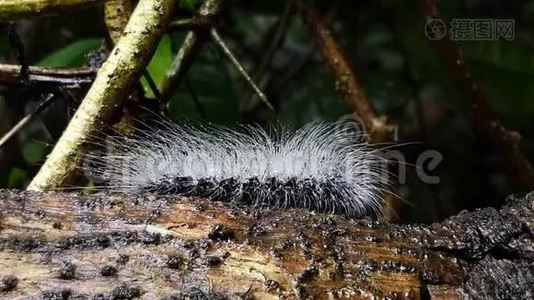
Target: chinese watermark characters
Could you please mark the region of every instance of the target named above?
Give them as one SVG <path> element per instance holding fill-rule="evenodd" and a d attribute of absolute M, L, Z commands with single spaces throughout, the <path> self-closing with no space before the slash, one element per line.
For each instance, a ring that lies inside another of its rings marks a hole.
<path fill-rule="evenodd" d="M 445 21 L 435 18 L 427 21 L 425 28 L 425 35 L 431 40 L 441 40 L 447 36 L 447 30 L 448 30 L 451 41 L 492 41 L 503 40 L 510 41 L 515 38 L 515 21 L 512 19 L 477 19 L 453 18 L 447 28 Z"/>

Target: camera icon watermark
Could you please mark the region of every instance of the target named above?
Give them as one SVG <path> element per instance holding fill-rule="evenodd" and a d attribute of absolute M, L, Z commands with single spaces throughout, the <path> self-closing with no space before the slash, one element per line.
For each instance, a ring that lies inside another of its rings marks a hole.
<path fill-rule="evenodd" d="M 501 40 L 512 41 L 515 37 L 515 20 L 511 19 L 481 19 L 459 18 L 454 18 L 450 21 L 449 26 L 440 18 L 432 18 L 434 19 L 429 19 L 425 25 L 424 32 L 427 38 L 434 41 L 441 40 L 449 36 L 450 40 L 455 41 L 496 41 Z"/>
<path fill-rule="evenodd" d="M 428 39 L 433 40 L 440 40 L 444 38 L 446 36 L 447 32 L 447 27 L 444 21 L 440 19 L 431 19 L 429 20 L 428 20 L 425 26 L 425 34 Z"/>

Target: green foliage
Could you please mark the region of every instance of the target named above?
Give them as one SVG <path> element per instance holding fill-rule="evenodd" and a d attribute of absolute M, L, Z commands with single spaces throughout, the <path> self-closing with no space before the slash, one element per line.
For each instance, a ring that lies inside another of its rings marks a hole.
<path fill-rule="evenodd" d="M 22 152 L 25 162 L 30 165 L 34 165 L 41 162 L 42 158 L 45 156 L 47 148 L 46 147 L 43 143 L 38 142 L 34 141 L 26 141 L 23 146 Z"/>
<path fill-rule="evenodd" d="M 7 39 L 3 38 L 1 38 L 0 41 L 0 53 L 8 53 L 9 51 L 9 47 Z"/>
<path fill-rule="evenodd" d="M 189 10 L 193 10 L 201 4 L 204 0 L 179 0 L 179 7 L 183 9 Z"/>
<path fill-rule="evenodd" d="M 26 184 L 28 179 L 27 172 L 23 169 L 16 167 L 15 167 L 10 170 L 7 186 L 10 188 L 23 188 Z"/>
<path fill-rule="evenodd" d="M 156 51 L 147 68 L 148 72 L 154 81 L 157 87 L 160 88 L 162 81 L 165 77 L 166 72 L 172 63 L 174 55 L 171 48 L 171 40 L 169 35 L 164 35 L 161 41 L 156 50 Z M 145 78 L 142 78 L 141 81 L 145 92 L 145 96 L 151 98 L 155 97 L 152 90 L 149 86 Z"/>
<path fill-rule="evenodd" d="M 468 61 L 472 63 L 476 79 L 478 79 L 485 91 L 491 104 L 495 110 L 511 116 L 534 114 L 534 84 L 534 52 L 528 47 L 515 41 L 501 41 L 492 43 L 484 42 L 466 42 L 462 44 L 462 49 Z"/>
<path fill-rule="evenodd" d="M 40 66 L 51 67 L 78 67 L 82 65 L 85 61 L 85 56 L 91 51 L 98 49 L 102 44 L 102 38 L 85 38 L 72 43 L 65 47 L 50 54 L 36 64 Z"/>

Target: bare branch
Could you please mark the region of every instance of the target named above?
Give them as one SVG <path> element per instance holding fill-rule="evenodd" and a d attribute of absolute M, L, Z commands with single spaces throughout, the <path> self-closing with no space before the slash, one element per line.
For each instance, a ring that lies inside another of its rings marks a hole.
<path fill-rule="evenodd" d="M 84 150 L 90 138 L 95 136 L 117 108 L 129 94 L 133 85 L 138 81 L 140 75 L 146 67 L 170 19 L 175 4 L 173 0 L 141 0 L 137 5 L 123 34 L 107 60 L 100 69 L 94 82 L 68 126 L 45 163 L 28 188 L 32 190 L 43 190 L 61 187 L 72 181 L 79 170 Z"/>
<path fill-rule="evenodd" d="M 192 31 L 188 32 L 169 69 L 166 74 L 166 76 L 162 82 L 161 89 L 161 93 L 164 101 L 168 101 L 171 95 L 184 79 L 185 75 L 192 64 L 194 59 L 204 43 L 204 38 L 199 37 L 197 33 Z"/>
<path fill-rule="evenodd" d="M 526 157 L 522 154 L 519 146 L 520 134 L 516 132 L 508 131 L 501 122 L 491 111 L 487 103 L 487 97 L 483 88 L 476 82 L 465 61 L 461 51 L 455 43 L 450 38 L 450 32 L 447 31 L 445 38 L 431 42 L 437 54 L 445 61 L 448 67 L 452 78 L 457 86 L 464 95 L 465 101 L 469 102 L 469 112 L 472 116 L 475 127 L 479 134 L 485 138 L 496 150 L 500 151 L 504 154 L 509 171 L 529 190 L 534 189 L 534 169 Z M 422 13 L 426 20 L 438 17 L 437 2 L 434 0 L 421 0 Z"/>
<path fill-rule="evenodd" d="M 76 9 L 84 8 L 99 3 L 104 2 L 104 0 L 56 0 L 52 1 L 48 0 L 0 0 L 0 21 L 4 21 L 15 20 L 23 18 L 47 16 L 52 15 L 56 15 Z"/>
<path fill-rule="evenodd" d="M 107 0 L 104 5 L 105 21 L 111 39 L 109 47 L 112 48 L 118 41 L 122 35 L 124 30 L 133 11 L 133 6 L 131 0 Z M 161 100 L 162 98 L 157 86 L 149 72 L 145 69 L 143 72 L 143 76 L 146 80 L 156 99 Z"/>
<path fill-rule="evenodd" d="M 186 36 L 169 69 L 161 85 L 161 93 L 164 101 L 168 101 L 174 91 L 184 79 L 185 75 L 192 64 L 194 59 L 206 40 L 205 34 L 201 31 L 189 31 Z M 222 9 L 222 0 L 205 0 L 199 9 L 198 18 L 204 20 L 209 23 L 215 23 Z"/>
<path fill-rule="evenodd" d="M 169 25 L 169 30 L 174 30 L 178 31 L 187 30 L 195 30 L 204 29 L 204 30 L 212 26 L 213 25 L 211 20 L 205 18 L 195 17 L 193 18 L 185 19 L 172 21 Z"/>
<path fill-rule="evenodd" d="M 0 149 L 18 132 L 26 126 L 34 117 L 38 115 L 54 101 L 55 95 L 51 94 L 48 94 L 43 102 L 42 102 L 29 114 L 22 119 L 12 128 L 0 139 Z"/>
<path fill-rule="evenodd" d="M 321 52 L 325 62 L 335 76 L 335 85 L 337 90 L 342 96 L 345 102 L 363 122 L 368 131 L 373 142 L 388 142 L 393 140 L 394 127 L 387 124 L 386 118 L 382 116 L 378 116 L 376 110 L 367 96 L 365 91 L 353 70 L 349 61 L 338 42 L 332 34 L 331 30 L 321 17 L 313 5 L 310 0 L 294 0 L 295 3 L 304 21 L 308 26 Z"/>
<path fill-rule="evenodd" d="M 369 135 L 370 141 L 375 143 L 390 142 L 395 141 L 396 126 L 389 124 L 386 116 L 379 116 L 352 68 L 348 58 L 344 53 L 338 41 L 336 40 L 326 22 L 320 17 L 318 12 L 310 0 L 293 0 L 304 21 L 307 25 L 321 52 L 324 60 L 332 72 L 335 78 L 335 86 L 337 90 L 342 96 L 345 103 L 349 106 L 356 116 L 362 120 Z M 393 192 L 385 195 L 384 219 L 392 220 L 396 218 L 396 211 L 401 207 L 401 201 Z M 396 185 L 391 179 L 391 187 Z"/>
<path fill-rule="evenodd" d="M 226 57 L 227 57 L 237 70 L 258 96 L 265 105 L 272 111 L 274 111 L 274 108 L 265 95 L 259 88 L 241 64 L 237 59 L 232 53 L 220 36 L 215 28 L 211 28 L 210 33 L 212 39 L 215 43 L 222 51 Z"/>
<path fill-rule="evenodd" d="M 58 86 L 83 84 L 92 82 L 98 70 L 94 68 L 54 68 L 30 66 L 28 70 L 28 80 L 32 82 L 41 83 L 53 84 Z M 25 80 L 20 65 L 0 64 L 0 84 L 10 84 L 8 85 L 18 84 Z"/>

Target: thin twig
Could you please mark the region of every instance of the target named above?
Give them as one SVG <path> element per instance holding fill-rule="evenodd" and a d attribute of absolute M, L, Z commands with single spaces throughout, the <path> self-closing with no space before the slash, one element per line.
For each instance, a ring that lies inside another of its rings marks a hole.
<path fill-rule="evenodd" d="M 326 22 L 320 16 L 317 10 L 309 0 L 293 0 L 304 21 L 308 26 L 312 36 L 315 40 L 324 60 L 334 75 L 336 89 L 342 96 L 345 102 L 352 110 L 363 122 L 369 133 L 369 136 L 372 142 L 388 142 L 393 140 L 394 126 L 387 123 L 387 119 L 383 116 L 379 116 L 355 73 L 352 68 L 348 58 L 344 53 L 339 43 L 335 38 Z"/>
<path fill-rule="evenodd" d="M 185 82 L 185 84 L 187 89 L 191 96 L 197 110 L 199 114 L 202 119 L 206 119 L 207 116 L 204 108 L 200 102 L 189 80 L 186 75 Z"/>
<path fill-rule="evenodd" d="M 204 39 L 194 32 L 190 30 L 187 34 L 180 48 L 174 58 L 173 62 L 168 70 L 164 79 L 162 82 L 161 89 L 162 98 L 165 102 L 169 101 L 171 95 L 180 84 L 192 63 L 198 52 L 204 43 Z"/>
<path fill-rule="evenodd" d="M 148 70 L 144 70 L 142 75 L 148 84 L 150 88 L 156 99 L 157 100 L 161 102 L 163 98 L 161 93 L 158 88 L 153 78 L 150 74 Z"/>
<path fill-rule="evenodd" d="M 51 84 L 64 86 L 65 85 L 77 85 L 92 82 L 98 70 L 94 68 L 53 68 L 32 66 L 28 67 L 28 78 L 24 78 L 24 76 L 21 72 L 21 65 L 4 64 L 0 64 L 0 84 L 18 84 L 25 80 L 29 80 L 31 82 Z"/>
<path fill-rule="evenodd" d="M 291 23 L 292 11 L 292 2 L 288 1 L 280 18 L 278 22 L 277 27 L 268 49 L 265 51 L 263 60 L 260 64 L 254 77 L 260 83 L 260 78 L 270 64 L 278 48 L 282 46 L 283 42 L 288 30 Z"/>
<path fill-rule="evenodd" d="M 196 17 L 192 18 L 184 19 L 172 21 L 169 25 L 169 30 L 181 31 L 186 30 L 192 30 L 205 29 L 210 27 L 214 24 L 211 20 L 204 18 L 199 17 Z"/>
<path fill-rule="evenodd" d="M 354 113 L 363 123 L 369 134 L 368 135 L 370 142 L 376 143 L 391 142 L 395 140 L 396 127 L 388 123 L 386 116 L 379 116 L 352 68 L 348 58 L 339 43 L 333 35 L 325 19 L 321 18 L 317 10 L 310 0 L 293 0 L 305 23 L 306 23 L 320 50 L 323 58 L 335 77 L 335 85 L 337 90 L 342 96 L 346 104 L 351 108 Z M 401 199 L 395 195 L 394 191 L 396 184 L 390 177 L 391 192 L 385 195 L 383 211 L 383 218 L 387 220 L 397 219 L 398 215 L 395 211 L 398 211 L 401 205 Z"/>
<path fill-rule="evenodd" d="M 220 36 L 215 28 L 211 28 L 210 35 L 217 46 L 221 49 L 224 54 L 230 61 L 241 75 L 242 75 L 245 80 L 255 92 L 261 100 L 270 110 L 274 111 L 274 108 L 265 95 L 259 88 L 241 64 L 236 58 L 231 51 L 227 46 Z"/>
<path fill-rule="evenodd" d="M 23 118 L 4 135 L 0 140 L 0 149 L 18 132 L 26 126 L 32 119 L 38 115 L 53 102 L 56 98 L 54 94 L 51 93 L 46 96 L 45 100 L 38 105 L 31 113 L 27 115 Z"/>
<path fill-rule="evenodd" d="M 278 49 L 282 46 L 284 39 L 286 35 L 291 22 L 292 12 L 292 2 L 288 1 L 280 18 L 278 22 L 276 22 L 276 30 L 271 40 L 268 48 L 265 52 L 262 60 L 254 75 L 254 79 L 258 84 L 263 91 L 267 85 L 266 80 L 262 80 L 267 69 L 270 65 L 275 54 Z M 245 103 L 245 107 L 253 103 L 256 94 L 252 92 L 252 94 L 249 98 L 248 102 Z M 269 33 L 269 37 L 271 36 Z"/>
<path fill-rule="evenodd" d="M 508 168 L 523 185 L 529 189 L 534 189 L 534 171 L 531 164 L 521 152 L 519 147 L 520 135 L 516 132 L 512 132 L 507 130 L 502 123 L 491 111 L 487 103 L 487 97 L 482 87 L 476 82 L 468 68 L 464 59 L 461 51 L 457 46 L 450 38 L 450 34 L 447 30 L 445 37 L 441 40 L 431 41 L 436 53 L 446 62 L 452 77 L 455 83 L 464 95 L 465 100 L 470 102 L 469 106 L 476 130 L 496 149 L 505 153 Z M 430 20 L 439 17 L 436 0 L 421 0 L 422 13 L 426 20 Z"/>
<path fill-rule="evenodd" d="M 170 67 L 167 72 L 165 77 L 161 85 L 161 92 L 163 101 L 168 101 L 173 93 L 179 86 L 184 79 L 187 72 L 192 64 L 194 59 L 199 52 L 206 40 L 205 33 L 201 30 L 188 32 Z M 222 10 L 223 0 L 205 0 L 199 9 L 198 18 L 211 24 L 215 24 Z"/>

